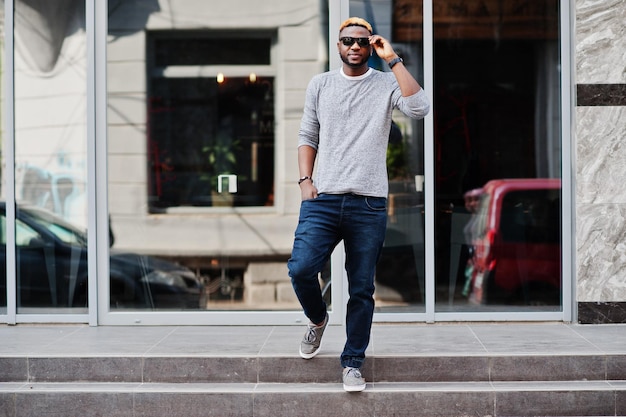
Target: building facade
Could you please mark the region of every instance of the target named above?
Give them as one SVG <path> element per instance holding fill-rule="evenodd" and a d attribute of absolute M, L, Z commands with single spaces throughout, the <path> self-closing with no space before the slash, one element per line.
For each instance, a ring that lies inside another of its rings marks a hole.
<path fill-rule="evenodd" d="M 380 34 L 388 38 L 431 98 L 433 111 L 419 123 L 395 114 L 387 156 L 389 186 L 387 239 L 376 275 L 376 320 L 414 322 L 527 320 L 593 323 L 624 322 L 624 202 L 620 192 L 621 143 L 626 131 L 619 119 L 626 103 L 625 2 L 452 0 L 269 1 L 127 0 L 7 0 L 3 2 L 2 117 L 2 228 L 4 261 L 0 289 L 0 322 L 84 322 L 92 324 L 290 324 L 304 321 L 286 270 L 299 209 L 297 137 L 307 83 L 313 75 L 340 66 L 336 47 L 338 23 L 353 14 L 366 18 Z M 319 279 L 329 303 L 331 322 L 342 323 L 346 296 L 341 244 Z M 379 71 L 390 69 L 374 55 L 369 64 Z"/>

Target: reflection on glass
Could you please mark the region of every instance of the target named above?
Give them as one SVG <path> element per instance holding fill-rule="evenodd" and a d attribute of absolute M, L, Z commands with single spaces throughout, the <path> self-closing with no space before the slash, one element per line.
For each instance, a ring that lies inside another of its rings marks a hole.
<path fill-rule="evenodd" d="M 248 0 L 236 8 L 225 5 L 207 9 L 201 0 L 169 3 L 155 0 L 109 1 L 107 60 L 109 209 L 113 239 L 110 258 L 111 277 L 110 306 L 112 311 L 123 309 L 156 310 L 300 310 L 286 270 L 297 216 L 299 193 L 290 178 L 297 179 L 296 154 L 297 133 L 305 91 L 310 76 L 325 69 L 327 57 L 322 48 L 295 48 L 293 37 L 320 38 L 319 44 L 325 44 L 327 11 L 320 10 L 318 1 L 276 0 L 269 15 L 263 2 Z M 131 278 L 116 272 L 120 252 L 141 271 Z"/>
<path fill-rule="evenodd" d="M 86 272 L 84 268 L 85 254 L 82 238 L 72 227 L 85 230 L 87 223 L 86 175 L 86 46 L 84 2 L 76 0 L 53 2 L 41 0 L 28 1 L 16 0 L 15 5 L 15 150 L 17 215 L 18 221 L 16 232 L 18 313 L 41 312 L 79 312 L 86 312 Z"/>
<path fill-rule="evenodd" d="M 130 253 L 112 252 L 110 258 L 110 303 L 112 308 L 121 309 L 163 309 L 192 310 L 197 309 L 205 304 L 205 298 L 202 281 L 195 273 L 188 268 L 169 261 L 149 256 Z"/>
<path fill-rule="evenodd" d="M 557 0 L 506 2 L 497 1 L 465 2 L 447 0 L 433 2 L 435 95 L 436 275 L 436 311 L 484 311 L 495 308 L 501 311 L 559 311 L 561 306 L 560 229 L 560 162 L 561 158 L 559 61 L 559 5 Z M 510 178 L 521 182 L 491 181 Z"/>
<path fill-rule="evenodd" d="M 465 290 L 472 304 L 528 304 L 560 305 L 560 260 L 561 256 L 560 243 L 560 197 L 561 185 L 559 179 L 510 179 L 489 181 L 483 189 L 482 199 L 477 212 L 477 218 L 472 243 L 473 250 L 466 276 L 469 285 Z"/>
<path fill-rule="evenodd" d="M 18 286 L 18 304 L 25 312 L 27 308 L 48 307 L 86 307 L 87 299 L 87 242 L 85 233 L 49 211 L 38 207 L 22 207 L 17 211 L 16 228 L 16 239 Z M 6 214 L 4 205 L 1 206 L 0 226 L 4 230 L 6 226 Z M 1 243 L 6 246 L 6 239 Z"/>
<path fill-rule="evenodd" d="M 274 106 L 273 87 L 273 77 L 255 77 L 253 82 L 249 77 L 229 77 L 220 81 L 213 78 L 154 78 L 151 83 L 148 114 L 150 131 L 149 156 L 150 182 L 149 198 L 151 212 L 158 212 L 165 208 L 183 206 L 264 206 L 273 205 Z"/>

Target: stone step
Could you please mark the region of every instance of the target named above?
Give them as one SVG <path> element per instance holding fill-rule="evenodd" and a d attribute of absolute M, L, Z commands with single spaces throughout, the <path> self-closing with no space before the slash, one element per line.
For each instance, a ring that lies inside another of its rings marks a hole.
<path fill-rule="evenodd" d="M 444 382 L 372 383 L 361 393 L 345 393 L 340 383 L 309 384 L 261 383 L 0 383 L 0 415 L 8 417 L 73 416 L 142 417 L 244 416 L 248 417 L 319 416 L 330 417 L 431 416 L 611 416 L 626 415 L 626 381 L 525 381 L 521 382 Z"/>
<path fill-rule="evenodd" d="M 332 355 L 320 355 L 309 361 L 294 356 L 118 356 L 103 356 L 31 357 L 0 357 L 0 382 L 95 382 L 118 383 L 122 382 L 165 383 L 332 383 L 338 380 L 340 373 L 338 358 Z M 593 355 L 496 355 L 474 356 L 369 356 L 362 371 L 367 381 L 380 382 L 486 382 L 509 381 L 601 381 L 626 380 L 626 355 L 597 354 Z"/>

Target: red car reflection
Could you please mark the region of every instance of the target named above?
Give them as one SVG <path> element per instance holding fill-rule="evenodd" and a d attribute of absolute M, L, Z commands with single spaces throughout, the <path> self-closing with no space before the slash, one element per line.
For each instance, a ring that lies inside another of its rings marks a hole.
<path fill-rule="evenodd" d="M 483 188 L 483 193 L 477 214 L 478 218 L 473 238 L 474 252 L 471 260 L 473 269 L 470 298 L 471 302 L 481 304 L 487 303 L 560 305 L 561 271 L 561 222 L 560 209 L 561 181 L 557 179 L 502 179 L 489 181 Z"/>

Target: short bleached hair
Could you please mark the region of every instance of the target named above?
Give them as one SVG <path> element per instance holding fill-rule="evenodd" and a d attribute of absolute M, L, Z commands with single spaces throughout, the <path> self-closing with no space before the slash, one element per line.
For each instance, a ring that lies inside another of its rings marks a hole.
<path fill-rule="evenodd" d="M 339 33 L 340 32 L 347 27 L 352 26 L 359 26 L 367 29 L 370 33 L 371 34 L 373 34 L 372 26 L 365 20 L 361 18 L 357 17 L 351 17 L 347 19 L 340 25 L 339 29 Z"/>

